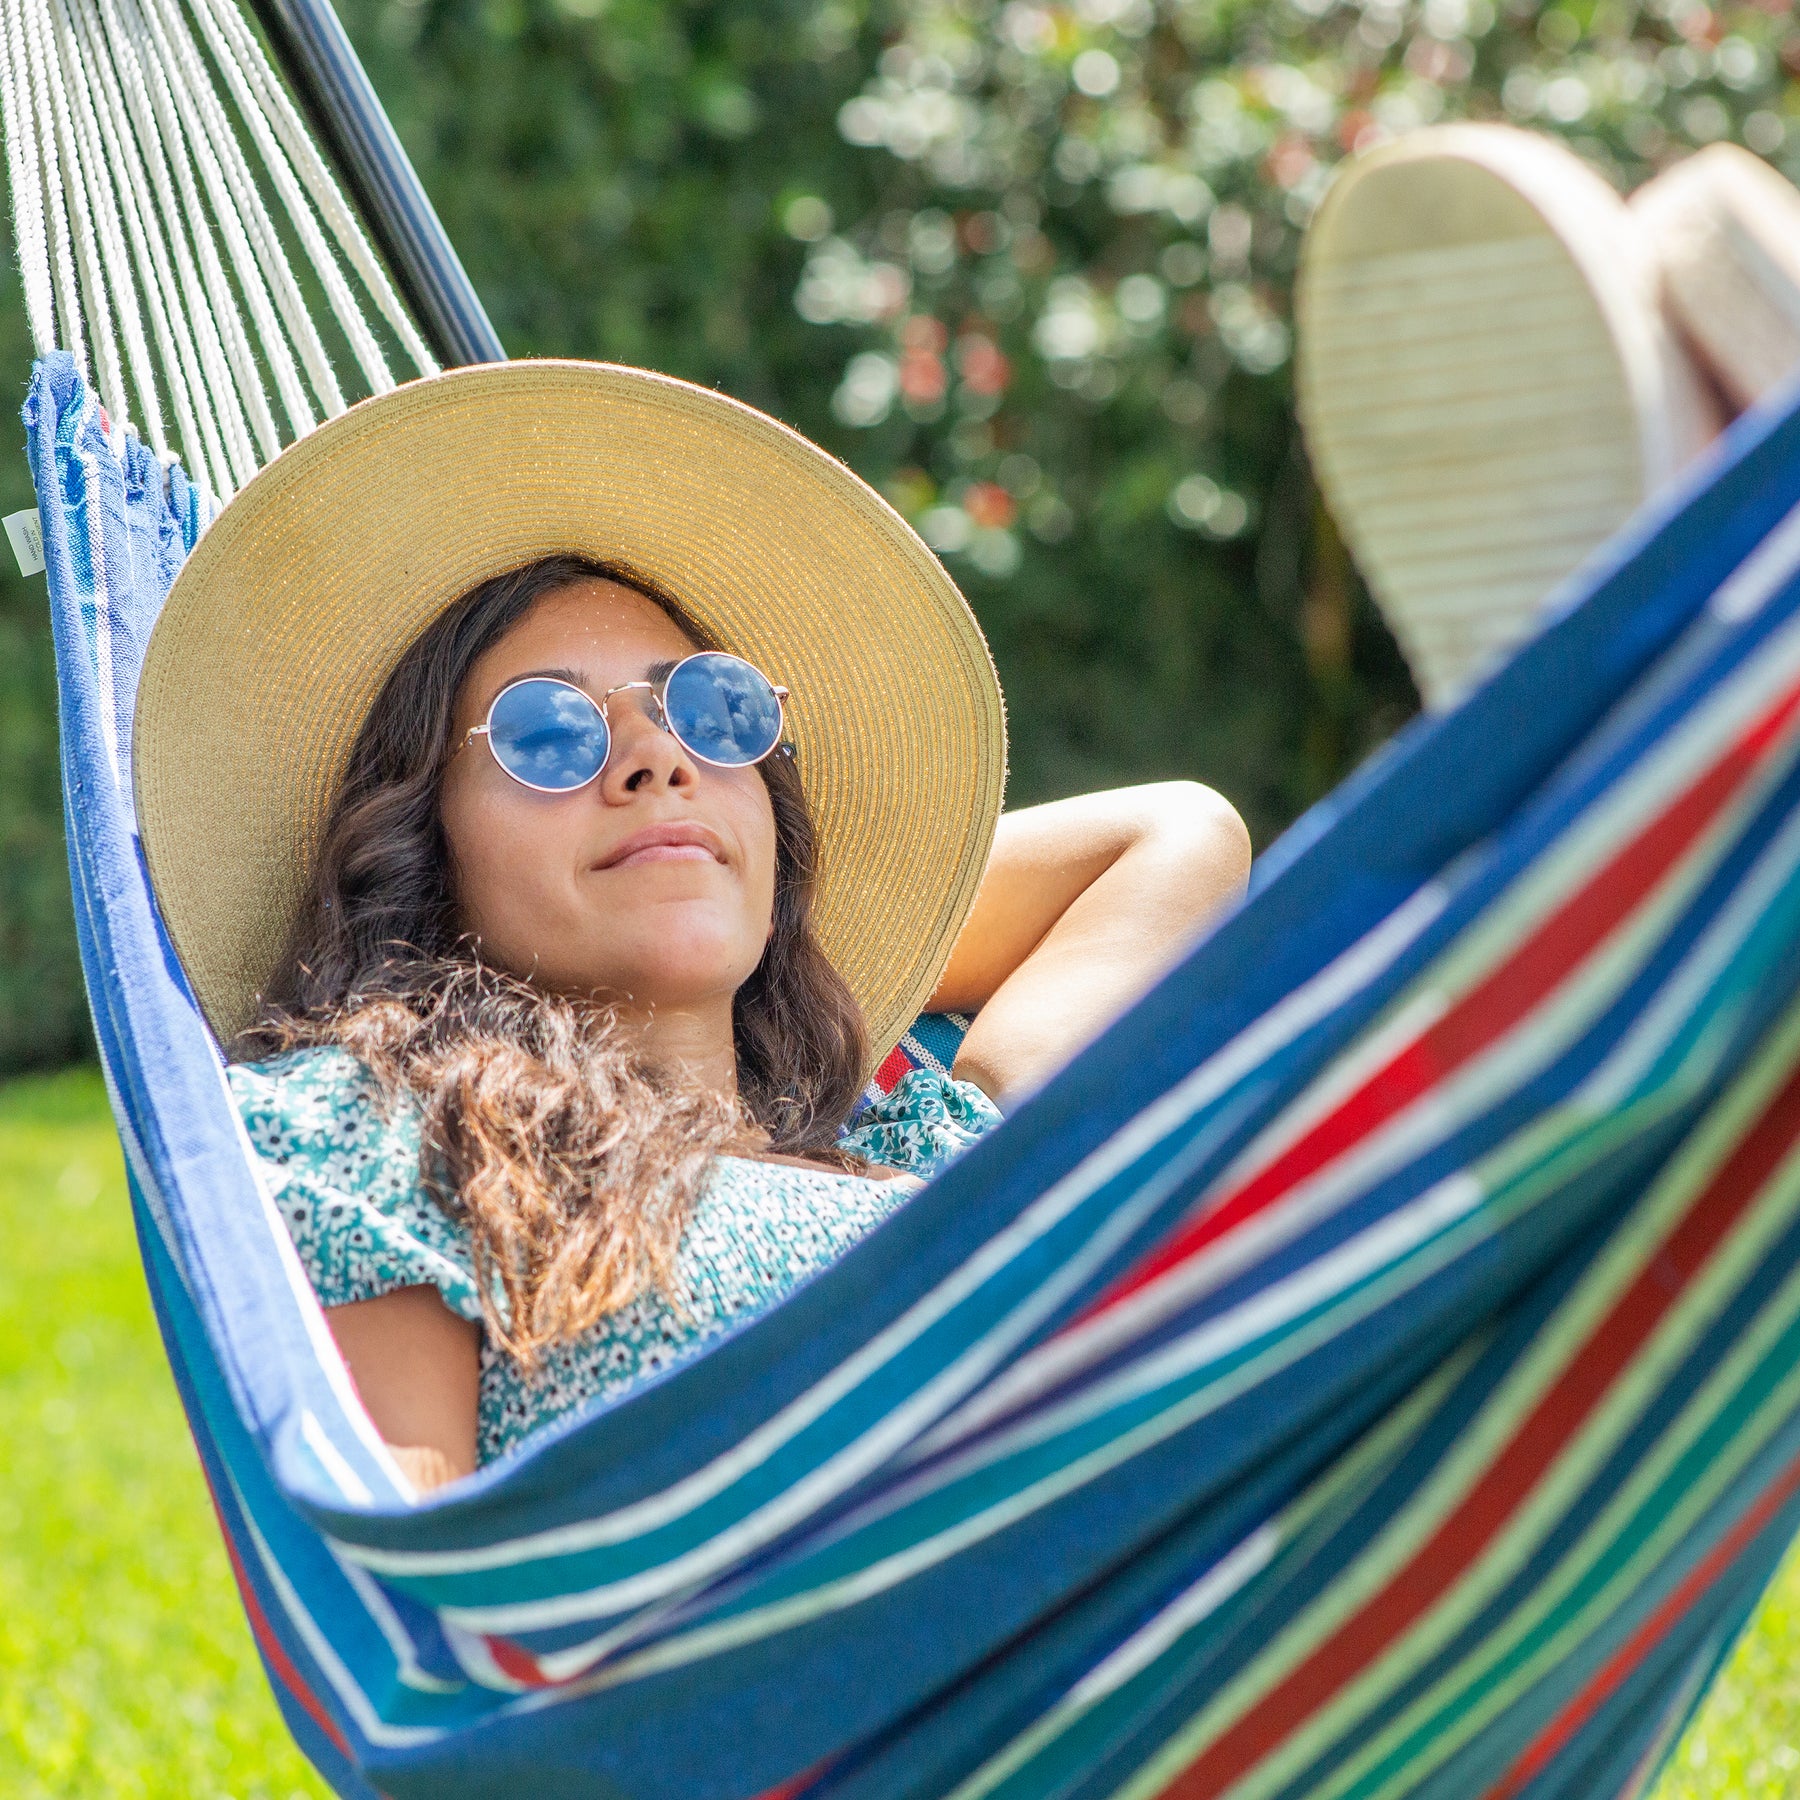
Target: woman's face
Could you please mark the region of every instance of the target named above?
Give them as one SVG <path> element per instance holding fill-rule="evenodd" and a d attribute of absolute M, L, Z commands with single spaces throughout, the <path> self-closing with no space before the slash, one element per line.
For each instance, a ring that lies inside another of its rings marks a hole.
<path fill-rule="evenodd" d="M 637 1013 L 711 1011 L 731 996 L 756 967 L 770 934 L 775 880 L 775 826 L 767 790 L 757 768 L 727 769 L 699 762 L 652 720 L 647 692 L 617 693 L 607 706 L 612 750 L 599 778 L 571 794 L 545 794 L 521 786 L 503 772 L 481 738 L 451 759 L 442 784 L 441 811 L 461 927 L 477 936 L 485 960 L 550 989 L 619 1001 Z M 457 696 L 453 743 L 482 721 L 497 692 L 522 676 L 551 675 L 578 685 L 595 699 L 697 649 L 660 606 L 618 583 L 595 576 L 547 595 L 472 666 Z"/>

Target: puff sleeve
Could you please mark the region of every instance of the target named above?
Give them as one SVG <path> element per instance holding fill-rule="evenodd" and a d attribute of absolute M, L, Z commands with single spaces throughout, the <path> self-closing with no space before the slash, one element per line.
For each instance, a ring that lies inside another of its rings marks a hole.
<path fill-rule="evenodd" d="M 479 1293 L 470 1273 L 468 1235 L 430 1196 L 420 1178 L 420 1124 L 417 1109 L 403 1097 L 389 1101 L 360 1062 L 343 1050 L 327 1047 L 295 1051 L 262 1063 L 233 1065 L 226 1075 L 266 1188 L 282 1216 L 321 1304 L 331 1306 L 372 1298 L 400 1288 L 430 1284 L 461 1316 L 480 1321 Z"/>
<path fill-rule="evenodd" d="M 1000 1122 L 1001 1114 L 990 1098 L 973 1084 L 936 1071 L 915 1068 L 888 1092 L 859 1113 L 839 1140 L 841 1146 L 874 1162 L 926 1180 L 933 1176 L 971 1144 Z"/>

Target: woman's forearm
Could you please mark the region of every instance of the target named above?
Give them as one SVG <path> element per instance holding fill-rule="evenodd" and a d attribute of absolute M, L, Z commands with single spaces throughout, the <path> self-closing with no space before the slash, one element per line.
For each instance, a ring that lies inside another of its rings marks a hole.
<path fill-rule="evenodd" d="M 1120 790 L 1008 815 L 973 918 L 933 1003 L 978 1010 L 954 1070 L 1003 1102 L 1035 1087 L 1152 985 L 1203 925 L 1242 890 L 1250 865 L 1249 835 L 1230 804 L 1204 787 L 1184 781 Z"/>

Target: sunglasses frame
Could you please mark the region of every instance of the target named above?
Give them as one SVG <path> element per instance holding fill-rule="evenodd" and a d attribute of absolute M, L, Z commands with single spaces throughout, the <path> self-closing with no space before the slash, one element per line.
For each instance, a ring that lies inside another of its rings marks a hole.
<path fill-rule="evenodd" d="M 486 738 L 490 754 L 503 775 L 527 790 L 554 796 L 578 793 L 600 778 L 611 758 L 615 740 L 607 708 L 613 696 L 637 690 L 649 692 L 655 705 L 651 723 L 675 740 L 686 754 L 711 768 L 753 768 L 785 747 L 787 687 L 774 682 L 750 660 L 725 651 L 699 650 L 679 660 L 658 681 L 638 680 L 613 686 L 597 699 L 573 682 L 553 675 L 528 675 L 506 684 L 493 696 L 482 723 L 469 728 L 451 757 L 470 747 L 477 738 Z M 608 734 L 606 755 L 592 775 L 572 787 L 547 787 L 527 780 L 507 768 L 493 748 L 491 726 L 494 712 L 504 697 L 518 687 L 539 682 L 573 691 L 596 708 Z M 757 674 L 772 690 L 778 707 L 778 730 L 775 743 L 760 756 L 745 763 L 724 763 L 703 755 L 686 741 L 669 722 L 665 699 L 667 688 L 681 669 L 699 658 L 724 654 Z"/>

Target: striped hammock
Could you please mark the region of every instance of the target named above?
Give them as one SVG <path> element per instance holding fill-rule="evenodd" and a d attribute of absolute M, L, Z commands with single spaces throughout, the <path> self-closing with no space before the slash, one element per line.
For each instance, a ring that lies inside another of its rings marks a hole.
<path fill-rule="evenodd" d="M 300 1743 L 341 1795 L 966 1800 L 1620 1796 L 1642 1792 L 1800 1524 L 1800 405 L 1747 417 L 1683 491 L 1606 554 L 1552 627 L 1455 712 L 1418 724 L 1264 856 L 1249 900 L 1091 1049 L 876 1232 L 776 1309 L 617 1403 L 597 1406 L 452 1489 L 411 1504 L 350 1388 L 281 1222 L 258 1182 L 210 1039 L 159 924 L 132 826 L 129 729 L 134 683 L 156 609 L 207 512 L 197 488 L 109 417 L 70 355 L 41 358 L 26 407 L 60 668 L 69 839 L 82 952 L 156 1308 L 263 1659 Z"/>
<path fill-rule="evenodd" d="M 26 413 L 58 651 L 69 840 L 80 942 L 153 1297 L 262 1658 L 300 1744 L 343 1796 L 825 1800 L 1365 1800 L 1631 1796 L 1644 1790 L 1800 1522 L 1800 402 L 1741 422 L 1712 464 L 1578 583 L 1559 622 L 1458 710 L 1416 727 L 1262 859 L 1251 899 L 1077 1063 L 829 1272 L 700 1356 L 417 1505 L 361 1410 L 247 1148 L 211 1041 L 157 917 L 133 830 L 129 721 L 142 651 L 168 583 L 218 505 L 293 438 L 410 366 L 474 360 L 498 349 L 323 0 L 260 0 L 271 32 L 298 19 L 356 129 L 340 142 L 405 302 L 233 0 L 0 0 L 0 108 L 26 304 L 39 358 Z M 920 1024 L 904 1055 L 948 1060 L 956 1026 Z"/>

